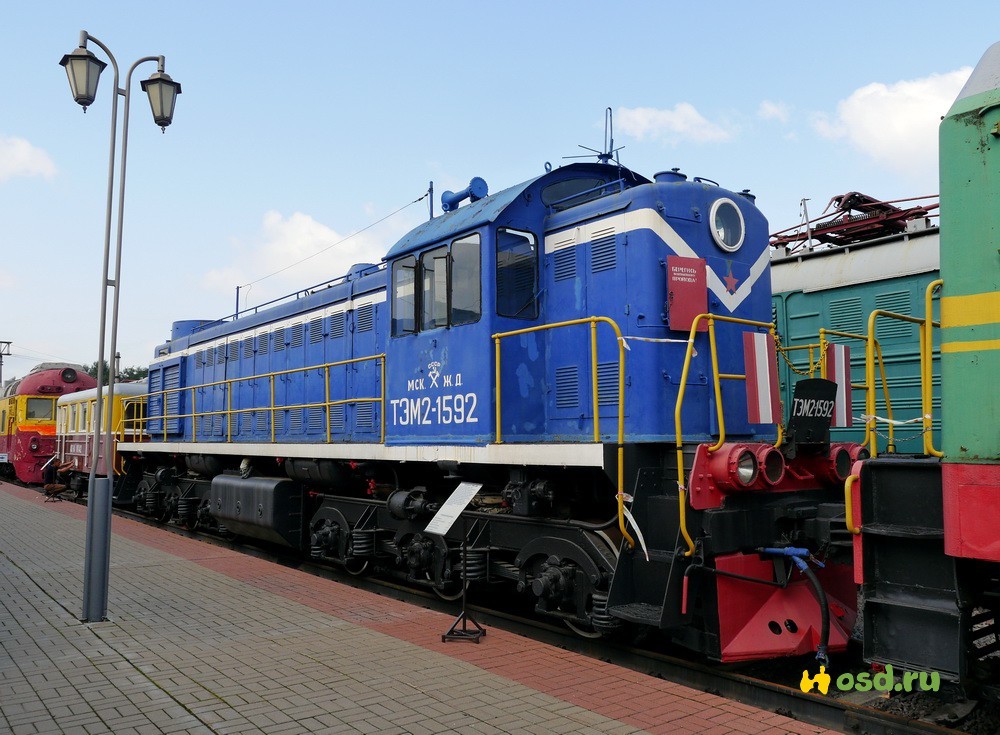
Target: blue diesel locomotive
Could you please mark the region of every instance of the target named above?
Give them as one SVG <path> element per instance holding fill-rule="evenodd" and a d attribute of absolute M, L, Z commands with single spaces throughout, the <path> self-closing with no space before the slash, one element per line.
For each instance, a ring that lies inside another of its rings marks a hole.
<path fill-rule="evenodd" d="M 537 609 L 586 635 L 609 634 L 629 625 L 646 626 L 715 660 L 734 661 L 844 649 L 855 620 L 855 598 L 843 512 L 843 483 L 859 448 L 829 443 L 829 399 L 803 397 L 786 431 L 767 376 L 773 363 L 768 226 L 748 191 L 735 193 L 672 169 L 649 179 L 613 163 L 572 163 L 492 195 L 477 177 L 464 192 L 443 195 L 444 213 L 415 228 L 389 250 L 382 265 L 355 265 L 346 276 L 254 310 L 216 321 L 179 321 L 149 367 L 148 443 L 121 446 L 133 458 L 114 498 L 162 518 L 286 545 L 349 570 L 395 574 L 451 598 L 469 584 L 509 583 Z M 444 535 L 426 532 L 428 521 L 462 481 L 482 486 L 457 523 Z"/>

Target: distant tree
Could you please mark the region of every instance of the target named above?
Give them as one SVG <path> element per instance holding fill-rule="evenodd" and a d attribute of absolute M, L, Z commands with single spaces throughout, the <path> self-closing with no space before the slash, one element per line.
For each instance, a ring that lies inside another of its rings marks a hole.
<path fill-rule="evenodd" d="M 148 368 L 140 366 L 122 367 L 116 379 L 116 382 L 125 382 L 145 379 L 148 374 Z M 96 379 L 98 364 L 96 360 L 86 366 L 86 372 Z M 108 363 L 105 359 L 103 362 L 104 371 L 103 376 L 105 386 L 108 382 L 109 370 Z"/>
<path fill-rule="evenodd" d="M 146 379 L 148 375 L 148 368 L 144 366 L 129 366 L 121 369 L 119 377 L 120 381 L 133 381 Z"/>

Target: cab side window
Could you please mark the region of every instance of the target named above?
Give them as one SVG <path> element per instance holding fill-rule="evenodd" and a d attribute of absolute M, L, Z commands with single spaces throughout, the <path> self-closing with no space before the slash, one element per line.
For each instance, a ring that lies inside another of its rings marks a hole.
<path fill-rule="evenodd" d="M 437 248 L 422 255 L 420 260 L 421 268 L 421 283 L 422 307 L 421 329 L 426 330 L 448 325 L 448 248 Z"/>
<path fill-rule="evenodd" d="M 481 263 L 479 234 L 473 233 L 423 253 L 419 258 L 408 256 L 395 262 L 392 267 L 392 335 L 396 336 L 444 327 L 473 323 L 479 320 L 482 312 L 481 299 Z"/>
<path fill-rule="evenodd" d="M 537 240 L 534 234 L 529 232 L 503 228 L 498 230 L 496 249 L 497 263 L 496 267 L 497 281 L 497 313 L 501 316 L 525 319 L 536 319 L 538 315 L 538 263 Z"/>
<path fill-rule="evenodd" d="M 472 235 L 455 241 L 452 245 L 451 255 L 452 271 L 451 277 L 452 285 L 451 293 L 450 320 L 452 325 L 466 324 L 478 321 L 481 315 L 480 260 L 480 241 L 478 235 Z"/>
<path fill-rule="evenodd" d="M 392 272 L 393 301 L 392 316 L 392 334 L 396 336 L 416 332 L 416 257 L 410 256 L 393 263 Z"/>

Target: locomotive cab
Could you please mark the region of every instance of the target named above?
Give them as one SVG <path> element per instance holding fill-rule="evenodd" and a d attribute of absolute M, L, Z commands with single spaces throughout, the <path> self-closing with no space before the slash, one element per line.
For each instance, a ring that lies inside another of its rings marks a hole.
<path fill-rule="evenodd" d="M 557 444 L 616 440 L 620 410 L 628 442 L 661 442 L 674 440 L 673 414 L 691 314 L 703 311 L 766 321 L 770 313 L 766 222 L 748 194 L 736 195 L 702 179 L 691 182 L 676 171 L 658 175 L 655 183 L 620 167 L 601 164 L 573 164 L 506 190 L 468 203 L 413 230 L 387 254 L 392 325 L 387 350 L 387 443 L 484 444 L 494 441 Z M 687 402 L 685 437 L 705 441 L 717 432 L 712 395 L 708 389 L 707 336 L 699 332 L 692 389 L 704 398 Z M 719 325 L 724 372 L 741 372 L 740 330 Z M 667 261 L 680 255 L 701 278 L 700 301 L 696 286 L 682 292 L 669 277 Z M 774 428 L 733 420 L 732 433 L 774 441 Z M 744 403 L 739 386 L 726 386 L 724 398 L 730 406 Z"/>

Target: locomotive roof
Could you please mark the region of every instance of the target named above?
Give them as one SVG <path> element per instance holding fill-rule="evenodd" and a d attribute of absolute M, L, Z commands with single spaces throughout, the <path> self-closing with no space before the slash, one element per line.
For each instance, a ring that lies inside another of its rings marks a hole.
<path fill-rule="evenodd" d="M 383 259 L 387 261 L 436 242 L 494 221 L 524 192 L 538 182 L 546 182 L 575 178 L 588 174 L 605 177 L 610 180 L 623 179 L 630 185 L 648 183 L 646 179 L 628 169 L 615 165 L 595 163 L 576 163 L 561 167 L 473 202 L 460 206 L 454 211 L 445 213 L 418 226 L 405 235 L 391 248 Z"/>
<path fill-rule="evenodd" d="M 68 363 L 48 362 L 37 365 L 22 378 L 10 381 L 3 393 L 4 397 L 19 395 L 31 395 L 40 394 L 39 387 L 61 384 L 62 380 L 55 377 L 64 370 L 69 368 L 75 371 L 78 376 L 87 376 L 83 380 L 84 384 L 92 379 L 86 372 L 87 368 L 83 365 Z M 58 391 L 54 391 L 51 395 L 60 394 L 64 391 L 61 386 Z"/>
<path fill-rule="evenodd" d="M 147 394 L 147 385 L 145 380 L 138 382 L 115 382 L 115 397 L 129 397 L 143 395 Z M 61 396 L 56 403 L 61 404 L 81 402 L 96 398 L 98 392 L 96 387 Z M 102 395 L 107 395 L 107 386 L 102 388 Z"/>

